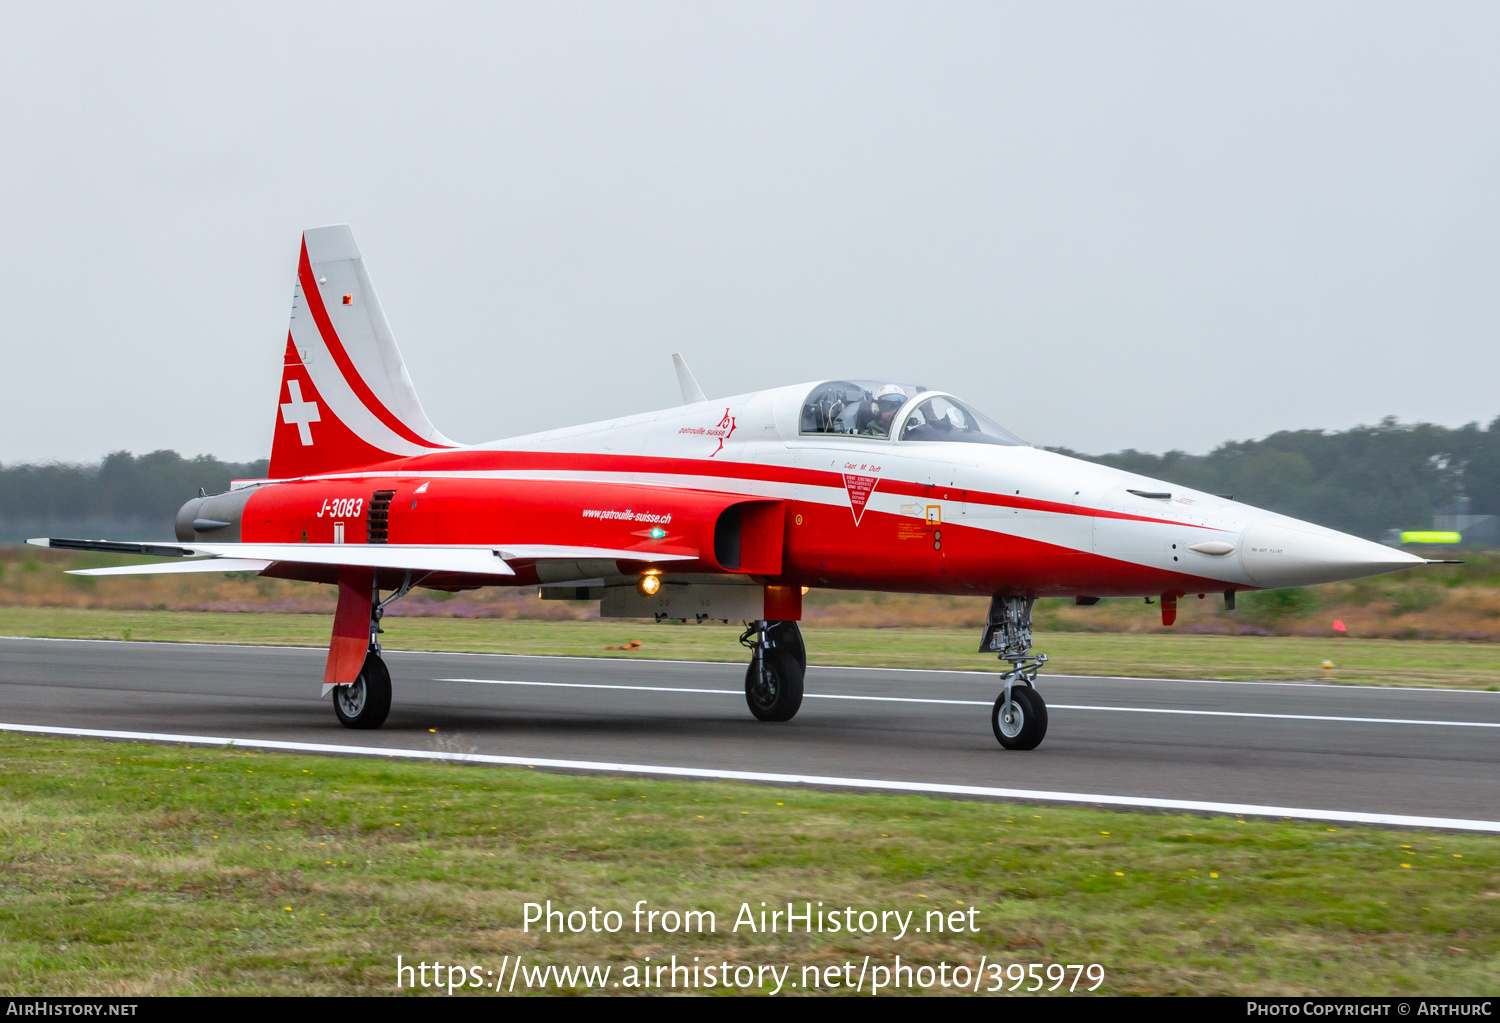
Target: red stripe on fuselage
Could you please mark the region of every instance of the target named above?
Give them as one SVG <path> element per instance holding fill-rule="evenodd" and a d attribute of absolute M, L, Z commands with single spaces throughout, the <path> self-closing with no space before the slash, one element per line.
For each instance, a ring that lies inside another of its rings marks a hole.
<path fill-rule="evenodd" d="M 445 446 L 420 437 L 388 409 L 363 379 L 344 348 L 327 312 L 316 280 L 312 272 L 304 239 L 299 264 L 299 279 L 311 314 L 325 344 L 339 369 L 355 394 L 371 413 L 400 437 L 420 446 L 442 450 Z"/>
<path fill-rule="evenodd" d="M 249 499 L 242 519 L 245 542 L 333 542 L 336 535 L 332 507 L 344 504 L 345 542 L 366 543 L 367 503 L 376 490 L 391 491 L 386 538 L 393 544 L 460 543 L 492 546 L 546 544 L 640 551 L 644 562 L 653 554 L 679 554 L 697 558 L 667 566 L 669 574 L 722 573 L 712 554 L 719 515 L 726 506 L 744 503 L 744 496 L 715 491 L 593 481 L 427 478 L 405 474 L 280 483 L 262 488 Z M 842 507 L 786 498 L 781 569 L 762 573 L 777 584 L 978 596 L 1000 592 L 1056 597 L 1082 593 L 1108 597 L 1217 591 L 1232 584 L 1045 541 L 951 521 L 928 529 L 923 521 L 887 512 L 868 511 L 857 528 Z M 507 585 L 531 585 L 541 581 L 535 569 L 522 560 Z M 276 570 L 287 577 L 331 580 L 334 576 L 305 567 Z M 586 508 L 649 513 L 629 518 L 589 516 Z M 495 585 L 494 579 L 462 581 L 443 576 L 437 586 Z M 665 536 L 652 538 L 646 524 L 662 520 Z M 615 569 L 627 575 L 637 570 L 626 564 Z"/>
<path fill-rule="evenodd" d="M 789 527 L 785 566 L 779 582 L 836 588 L 956 595 L 986 595 L 1003 592 L 1042 597 L 1066 597 L 1082 594 L 1110 597 L 1218 591 L 1229 584 L 1179 571 L 1140 564 L 1022 536 L 952 522 L 926 532 L 919 521 L 887 513 L 867 512 L 859 527 L 852 527 L 845 512 L 791 501 L 789 508 L 804 520 Z"/>
<path fill-rule="evenodd" d="M 725 462 L 657 456 L 535 451 L 498 451 L 467 449 L 425 454 L 364 467 L 359 472 L 383 475 L 420 475 L 433 472 L 452 473 L 551 471 L 657 474 L 667 476 L 703 476 L 819 487 L 844 490 L 843 478 L 840 472 L 741 462 Z M 881 493 L 931 498 L 937 492 L 961 494 L 958 501 L 1056 514 L 1103 518 L 1186 527 L 1222 532 L 1218 527 L 1010 495 L 929 485 L 882 477 L 879 484 Z M 683 486 L 676 482 L 657 484 L 628 481 L 634 485 Z"/>
<path fill-rule="evenodd" d="M 945 499 L 954 500 L 950 495 L 957 491 L 961 502 L 1044 512 L 1063 515 L 1080 515 L 1206 529 L 1217 528 L 1167 519 L 1082 507 L 1076 505 L 1028 498 L 1018 495 L 993 494 L 931 484 L 927 485 L 895 480 L 882 480 L 882 492 L 901 495 L 932 498 L 937 492 L 942 492 Z"/>

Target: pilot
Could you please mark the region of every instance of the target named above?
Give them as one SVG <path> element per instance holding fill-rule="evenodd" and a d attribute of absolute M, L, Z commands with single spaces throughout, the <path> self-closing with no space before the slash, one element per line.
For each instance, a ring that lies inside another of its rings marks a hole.
<path fill-rule="evenodd" d="M 872 416 L 862 431 L 862 435 L 884 438 L 889 437 L 893 418 L 909 397 L 899 385 L 888 384 L 881 387 L 876 394 L 870 408 Z"/>

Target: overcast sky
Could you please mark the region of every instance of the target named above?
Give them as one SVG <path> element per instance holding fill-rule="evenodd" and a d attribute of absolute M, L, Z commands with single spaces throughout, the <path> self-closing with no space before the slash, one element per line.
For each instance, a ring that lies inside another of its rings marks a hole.
<path fill-rule="evenodd" d="M 0 460 L 92 460 L 118 448 L 261 458 L 269 448 L 300 230 L 325 223 L 351 223 L 429 416 L 451 438 L 472 442 L 663 407 L 679 400 L 669 353 L 682 351 L 710 397 L 828 376 L 887 377 L 954 391 L 1032 442 L 1094 451 L 1195 450 L 1288 428 L 1344 428 L 1390 416 L 1455 425 L 1500 414 L 1500 4 L 767 3 L 748 4 L 17 4 L 0 5 Z"/>

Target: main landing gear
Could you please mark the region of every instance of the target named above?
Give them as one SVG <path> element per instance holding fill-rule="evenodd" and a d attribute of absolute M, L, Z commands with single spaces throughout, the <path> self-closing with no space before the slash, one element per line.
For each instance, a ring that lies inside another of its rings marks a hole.
<path fill-rule="evenodd" d="M 746 674 L 746 700 L 752 714 L 761 721 L 788 721 L 796 714 L 802 702 L 806 662 L 805 646 L 796 621 L 761 621 L 749 622 L 739 641 L 752 650 L 752 659 Z"/>
<path fill-rule="evenodd" d="M 382 601 L 379 597 L 379 578 L 378 571 L 371 573 L 370 597 L 368 601 L 368 643 L 363 663 L 353 683 L 333 686 L 334 713 L 343 726 L 356 729 L 375 729 L 382 726 L 390 711 L 392 699 L 391 675 L 382 658 L 379 636 L 383 631 L 379 625 L 387 605 L 404 596 L 411 590 L 413 581 L 410 572 L 403 573 L 401 585 Z M 347 599 L 345 589 L 341 584 L 340 602 Z M 341 605 L 339 614 L 346 613 Z"/>
<path fill-rule="evenodd" d="M 980 652 L 995 652 L 1001 660 L 1011 662 L 1013 668 L 1002 675 L 1003 691 L 996 701 L 992 713 L 992 727 L 997 740 L 1007 750 L 1028 750 L 1036 748 L 1045 737 L 1048 723 L 1046 705 L 1034 684 L 1039 671 L 1049 658 L 1044 654 L 1032 654 L 1031 614 L 1034 598 L 996 595 L 992 598 Z"/>

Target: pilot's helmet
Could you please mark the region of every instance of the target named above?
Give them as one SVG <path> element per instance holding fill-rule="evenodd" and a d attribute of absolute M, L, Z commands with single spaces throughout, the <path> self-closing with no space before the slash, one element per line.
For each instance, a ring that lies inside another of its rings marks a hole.
<path fill-rule="evenodd" d="M 875 395 L 875 403 L 878 411 L 882 413 L 895 413 L 907 401 L 907 396 L 903 388 L 894 384 L 888 384 L 881 387 Z"/>

